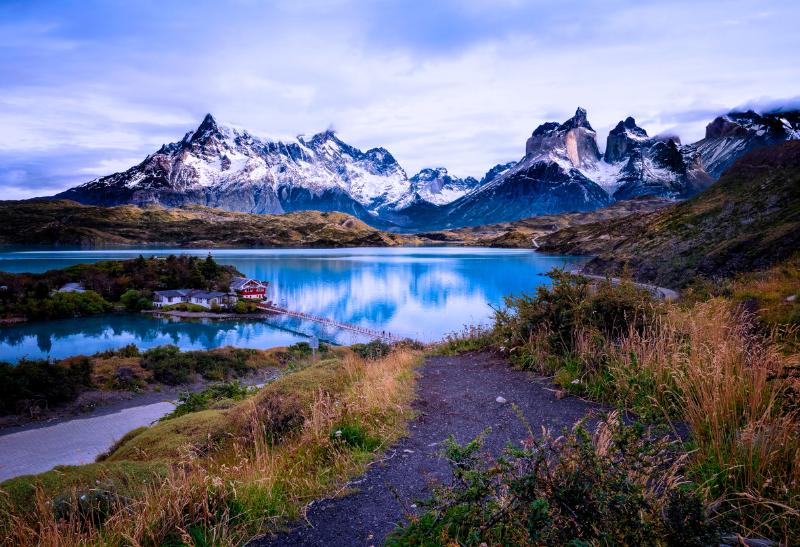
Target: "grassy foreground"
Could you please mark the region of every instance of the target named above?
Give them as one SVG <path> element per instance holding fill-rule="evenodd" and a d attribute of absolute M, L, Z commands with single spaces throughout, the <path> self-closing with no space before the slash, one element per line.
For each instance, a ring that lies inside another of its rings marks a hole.
<path fill-rule="evenodd" d="M 375 359 L 366 359 L 345 348 L 336 348 L 323 360 L 306 363 L 242 401 L 221 401 L 210 408 L 177 416 L 155 425 L 133 431 L 118 442 L 100 462 L 90 465 L 58 468 L 38 476 L 17 477 L 0 485 L 0 539 L 7 545 L 239 545 L 263 531 L 276 529 L 286 520 L 299 517 L 308 501 L 332 494 L 343 488 L 347 478 L 361 473 L 376 451 L 404 434 L 413 395 L 413 372 L 421 354 L 401 348 Z"/>
<path fill-rule="evenodd" d="M 723 537 L 762 537 L 792 546 L 800 537 L 800 373 L 797 350 L 799 281 L 796 258 L 772 269 L 744 276 L 678 302 L 659 302 L 629 283 L 594 282 L 561 272 L 553 272 L 553 287 L 539 289 L 536 294 L 509 298 L 491 330 L 468 330 L 452 337 L 439 349 L 448 354 L 490 345 L 505 353 L 514 365 L 552 378 L 562 391 L 556 396 L 577 395 L 614 405 L 639 423 L 627 426 L 616 413 L 604 420 L 593 434 L 582 424 L 561 436 L 530 431 L 530 438 L 494 461 L 480 457 L 480 439 L 463 447 L 451 442 L 446 453 L 453 466 L 453 485 L 438 489 L 426 513 L 395 532 L 391 545 L 478 545 L 483 544 L 600 545 L 623 544 L 676 545 L 718 545 Z"/>

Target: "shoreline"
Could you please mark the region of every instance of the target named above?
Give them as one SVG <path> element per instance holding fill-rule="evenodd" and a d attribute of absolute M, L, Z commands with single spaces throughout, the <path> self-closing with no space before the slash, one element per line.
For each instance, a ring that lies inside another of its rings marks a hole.
<path fill-rule="evenodd" d="M 223 312 L 197 312 L 173 310 L 146 310 L 138 313 L 156 316 L 165 316 L 189 319 L 200 319 L 204 318 L 213 319 L 263 319 L 277 314 L 264 313 L 246 314 Z"/>
<path fill-rule="evenodd" d="M 264 319 L 276 314 L 263 313 L 251 314 L 242 314 L 223 312 L 218 313 L 212 312 L 199 312 L 160 310 L 143 310 L 138 312 L 134 312 L 114 310 L 109 314 L 120 315 L 145 315 L 174 317 L 188 319 Z M 49 319 L 33 320 L 21 317 L 15 317 L 13 318 L 0 318 L 0 327 L 32 323 L 46 322 L 54 320 L 70 319 L 71 318 Z M 82 317 L 93 317 L 91 315 Z M 106 314 L 97 314 L 100 315 L 108 315 Z"/>

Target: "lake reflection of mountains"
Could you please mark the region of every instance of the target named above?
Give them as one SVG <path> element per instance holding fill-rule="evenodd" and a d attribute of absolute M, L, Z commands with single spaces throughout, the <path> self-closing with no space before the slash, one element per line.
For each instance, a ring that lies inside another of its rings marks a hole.
<path fill-rule="evenodd" d="M 22 357 L 37 358 L 47 357 L 58 358 L 78 354 L 89 354 L 119 347 L 132 343 L 144 349 L 167 344 L 175 344 L 184 349 L 204 349 L 232 345 L 244 347 L 267 347 L 291 344 L 305 339 L 305 337 L 259 321 L 217 321 L 213 320 L 187 321 L 149 317 L 144 315 L 111 315 L 15 325 L 0 329 L 0 360 L 15 361 Z"/>
<path fill-rule="evenodd" d="M 426 249 L 392 248 L 288 251 L 258 250 L 213 251 L 220 262 L 233 265 L 245 275 L 271 282 L 271 299 L 286 308 L 426 341 L 433 341 L 468 324 L 484 323 L 491 318 L 491 306 L 501 306 L 503 296 L 530 290 L 550 280 L 542 275 L 554 267 L 575 266 L 581 259 L 543 256 L 524 250 L 433 248 Z M 46 355 L 56 356 L 97 351 L 132 343 L 145 347 L 173 343 L 187 350 L 232 345 L 244 347 L 269 347 L 303 339 L 292 331 L 342 344 L 364 341 L 348 332 L 336 331 L 312 322 L 285 317 L 273 317 L 268 320 L 183 322 L 158 320 L 143 316 L 109 316 L 13 326 L 0 329 L 0 359 L 8 360 L 12 357 Z M 86 255 L 92 259 L 130 258 L 133 251 L 124 251 L 119 258 L 112 252 Z M 164 254 L 168 252 L 149 249 L 150 254 Z M 0 260 L 13 260 L 8 257 L 0 253 Z M 54 259 L 61 255 L 53 250 Z"/>

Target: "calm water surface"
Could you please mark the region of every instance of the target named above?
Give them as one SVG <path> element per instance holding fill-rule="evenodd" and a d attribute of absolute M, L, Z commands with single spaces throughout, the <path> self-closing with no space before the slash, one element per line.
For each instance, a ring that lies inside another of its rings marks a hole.
<path fill-rule="evenodd" d="M 491 306 L 500 306 L 504 295 L 530 291 L 550 280 L 542 274 L 555 267 L 575 267 L 584 260 L 576 257 L 544 256 L 528 250 L 438 247 L 434 248 L 378 248 L 303 250 L 240 249 L 234 250 L 137 249 L 87 250 L 0 248 L 0 270 L 11 272 L 34 272 L 103 260 L 135 258 L 138 254 L 164 256 L 172 253 L 205 256 L 210 252 L 221 263 L 233 265 L 245 275 L 272 282 L 270 299 L 288 308 L 431 342 L 466 325 L 485 323 L 491 319 Z M 0 360 L 15 362 L 22 358 L 61 357 L 82 353 L 87 354 L 132 343 L 144 348 L 173 343 L 184 349 L 204 349 L 229 345 L 243 347 L 264 348 L 290 344 L 312 335 L 336 343 L 346 344 L 365 340 L 347 331 L 340 331 L 307 321 L 278 317 L 264 321 L 175 321 L 139 315 L 119 315 L 23 324 L 0 328 Z"/>

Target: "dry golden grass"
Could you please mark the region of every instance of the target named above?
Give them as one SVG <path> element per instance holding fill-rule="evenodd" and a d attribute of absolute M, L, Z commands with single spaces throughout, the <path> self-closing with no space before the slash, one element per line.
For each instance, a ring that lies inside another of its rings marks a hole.
<path fill-rule="evenodd" d="M 606 362 L 620 399 L 628 404 L 644 394 L 660 415 L 677 418 L 690 426 L 695 478 L 707 494 L 717 515 L 732 519 L 745 533 L 786 538 L 797 532 L 800 515 L 800 416 L 798 412 L 797 381 L 789 369 L 798 356 L 785 356 L 770 339 L 757 333 L 754 317 L 729 300 L 715 298 L 686 310 L 670 305 L 667 313 L 642 333 L 632 331 L 607 351 Z"/>
<path fill-rule="evenodd" d="M 159 545 L 170 542 L 237 545 L 249 540 L 254 534 L 275 529 L 284 519 L 298 517 L 310 500 L 344 491 L 347 479 L 361 472 L 373 456 L 372 451 L 340 443 L 332 433 L 335 426 L 344 422 L 357 425 L 364 434 L 383 447 L 404 434 L 413 395 L 413 369 L 420 360 L 418 353 L 401 350 L 375 361 L 364 361 L 350 354 L 334 362 L 321 363 L 285 377 L 229 411 L 232 440 L 206 452 L 196 450 L 190 442 L 166 475 L 123 495 L 100 499 L 92 511 L 82 497 L 113 490 L 89 485 L 85 488 L 73 486 L 62 495 L 61 511 L 54 511 L 53 491 L 37 486 L 33 507 L 19 507 L 11 495 L 0 490 L 0 537 L 7 545 Z M 302 428 L 276 441 L 265 428 L 264 414 L 258 407 L 268 397 L 283 397 L 288 389 L 297 391 L 298 401 L 302 401 Z"/>
<path fill-rule="evenodd" d="M 583 293 L 576 280 L 557 278 L 553 291 L 513 300 L 514 313 L 499 316 L 495 333 L 509 348 L 509 356 L 515 364 L 554 376 L 554 382 L 570 392 L 629 409 L 645 421 L 664 420 L 672 425 L 675 433 L 688 428 L 687 453 L 688 477 L 705 495 L 710 513 L 725 530 L 784 540 L 800 536 L 800 355 L 786 341 L 786 333 L 797 325 L 784 322 L 782 329 L 769 329 L 768 310 L 754 305 L 734 290 L 733 297 L 709 297 L 706 301 L 651 302 L 643 295 L 613 287 Z M 794 304 L 785 297 L 798 291 L 796 261 L 740 279 L 734 287 L 745 287 L 770 309 L 770 302 Z M 781 309 L 774 320 L 780 323 L 794 316 Z"/>
<path fill-rule="evenodd" d="M 800 253 L 766 271 L 744 274 L 731 283 L 729 290 L 733 299 L 744 304 L 753 309 L 761 323 L 773 331 L 773 338 L 779 343 L 784 353 L 800 352 Z"/>
<path fill-rule="evenodd" d="M 141 368 L 141 357 L 114 357 L 101 358 L 92 358 L 92 381 L 93 385 L 103 388 L 109 388 L 113 389 L 120 369 L 124 368 L 130 370 L 130 379 L 146 383 L 152 380 L 152 372 Z"/>

